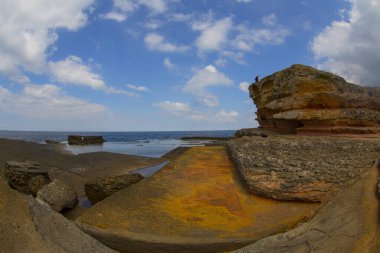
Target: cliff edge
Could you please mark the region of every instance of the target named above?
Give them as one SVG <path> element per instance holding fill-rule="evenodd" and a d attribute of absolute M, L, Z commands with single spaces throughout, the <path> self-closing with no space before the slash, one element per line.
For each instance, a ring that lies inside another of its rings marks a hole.
<path fill-rule="evenodd" d="M 251 85 L 249 88 L 250 95 L 257 107 L 257 119 L 261 128 L 279 132 L 303 134 L 315 133 L 322 134 L 335 134 L 339 133 L 352 134 L 380 134 L 380 88 L 370 87 L 364 87 L 354 84 L 346 82 L 343 78 L 333 74 L 315 69 L 307 66 L 297 64 L 264 78 L 260 81 Z"/>

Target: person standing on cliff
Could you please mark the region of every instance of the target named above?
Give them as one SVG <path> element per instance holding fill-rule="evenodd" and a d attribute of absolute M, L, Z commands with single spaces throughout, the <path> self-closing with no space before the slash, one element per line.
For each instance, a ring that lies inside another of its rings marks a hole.
<path fill-rule="evenodd" d="M 255 80 L 256 83 L 259 82 L 259 76 L 257 76 L 256 75 Z"/>

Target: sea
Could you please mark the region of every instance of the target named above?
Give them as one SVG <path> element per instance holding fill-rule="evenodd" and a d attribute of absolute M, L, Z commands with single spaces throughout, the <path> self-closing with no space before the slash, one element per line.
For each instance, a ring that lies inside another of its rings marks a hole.
<path fill-rule="evenodd" d="M 64 149 L 74 154 L 77 154 L 93 152 L 110 152 L 151 157 L 159 157 L 173 149 L 178 147 L 195 146 L 201 146 L 206 144 L 210 141 L 200 140 L 181 140 L 182 137 L 232 137 L 236 130 L 201 131 L 169 131 L 135 132 L 60 132 L 38 131 L 10 131 L 0 130 L 0 138 L 15 139 L 41 143 L 46 143 L 46 140 L 51 140 L 64 144 Z M 68 145 L 67 140 L 68 135 L 81 135 L 85 136 L 100 135 L 104 137 L 106 142 L 101 145 L 88 145 L 82 146 L 72 145 Z"/>

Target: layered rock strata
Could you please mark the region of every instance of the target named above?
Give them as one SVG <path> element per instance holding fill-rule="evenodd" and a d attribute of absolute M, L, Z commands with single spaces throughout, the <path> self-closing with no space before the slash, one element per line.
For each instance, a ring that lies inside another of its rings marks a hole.
<path fill-rule="evenodd" d="M 380 133 L 380 88 L 368 87 L 363 87 L 347 82 L 342 78 L 333 74 L 302 65 L 292 65 L 291 67 L 278 72 L 266 77 L 257 83 L 252 84 L 249 88 L 250 95 L 257 107 L 257 119 L 260 125 L 260 128 L 290 133 L 311 133 L 328 134 L 347 133 L 351 134 L 356 133 L 376 134 Z"/>
<path fill-rule="evenodd" d="M 366 169 L 372 167 L 380 151 L 380 144 L 378 140 L 370 139 L 366 140 L 309 136 L 275 135 L 267 138 L 257 137 L 244 137 L 228 142 L 229 152 L 242 179 L 250 192 L 266 197 L 283 200 L 321 201 L 327 198 L 332 191 L 341 187 L 351 180 L 359 178 Z"/>

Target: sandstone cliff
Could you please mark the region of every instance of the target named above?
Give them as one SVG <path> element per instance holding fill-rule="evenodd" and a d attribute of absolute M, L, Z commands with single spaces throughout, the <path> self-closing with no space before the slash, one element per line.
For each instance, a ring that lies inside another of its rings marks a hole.
<path fill-rule="evenodd" d="M 257 107 L 257 118 L 261 128 L 283 132 L 296 133 L 380 133 L 380 88 L 368 87 L 363 87 L 346 82 L 343 78 L 333 74 L 302 65 L 292 65 L 291 67 L 266 77 L 259 82 L 253 84 L 249 87 L 250 95 Z"/>

